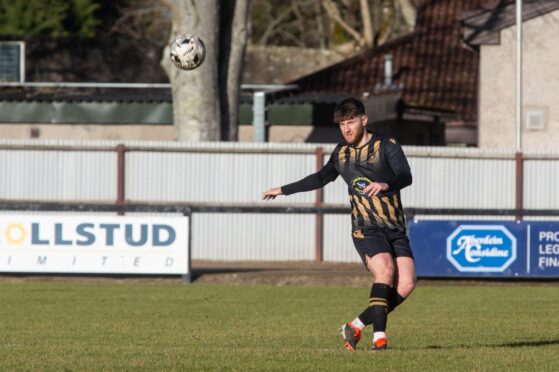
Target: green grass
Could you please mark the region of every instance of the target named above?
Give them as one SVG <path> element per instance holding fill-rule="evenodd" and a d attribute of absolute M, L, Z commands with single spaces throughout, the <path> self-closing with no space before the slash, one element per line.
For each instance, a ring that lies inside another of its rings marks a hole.
<path fill-rule="evenodd" d="M 388 370 L 423 371 L 439 370 L 534 371 L 559 370 L 559 286 L 420 286 L 410 298 L 389 317 L 389 350 L 380 354 L 365 350 L 370 343 L 371 331 L 367 331 L 358 351 L 354 353 L 346 352 L 336 330 L 342 323 L 353 318 L 367 302 L 369 289 L 324 287 L 211 285 L 207 284 L 183 285 L 177 282 L 117 282 L 97 281 L 75 282 L 39 281 L 18 282 L 2 281 L 0 285 L 0 371 L 29 370 L 114 370 L 297 370 L 301 371 Z"/>

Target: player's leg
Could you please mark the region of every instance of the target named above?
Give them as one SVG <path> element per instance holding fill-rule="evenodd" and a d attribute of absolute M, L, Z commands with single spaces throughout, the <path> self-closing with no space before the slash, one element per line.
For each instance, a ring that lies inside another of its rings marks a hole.
<path fill-rule="evenodd" d="M 369 299 L 369 306 L 364 309 L 354 320 L 342 326 L 342 332 L 345 342 L 344 344 L 348 350 L 354 351 L 361 337 L 361 330 L 372 323 L 374 329 L 373 348 L 378 349 L 384 349 L 386 346 L 386 333 L 387 316 L 389 305 L 389 299 L 392 288 L 392 283 L 395 271 L 394 260 L 391 253 L 381 252 L 371 257 L 367 256 L 364 257 L 365 264 L 368 270 L 372 275 L 374 282 L 371 288 Z"/>
<path fill-rule="evenodd" d="M 380 309 L 384 309 L 384 318 L 386 318 L 386 310 L 388 303 L 386 287 L 391 288 L 395 268 L 393 259 L 391 253 L 391 247 L 382 231 L 378 230 L 365 234 L 354 234 L 353 239 L 355 247 L 368 271 L 372 274 L 374 282 L 371 289 L 368 307 L 352 321 L 343 325 L 341 329 L 346 348 L 352 351 L 355 350 L 356 345 L 361 337 L 361 330 L 368 325 L 374 324 L 373 320 L 377 319 L 376 312 L 381 313 Z M 381 329 L 386 327 L 386 319 L 383 326 L 382 313 L 380 319 L 378 320 L 377 329 Z M 385 302 L 381 301 L 385 298 Z M 386 304 L 386 308 L 382 307 Z"/>
<path fill-rule="evenodd" d="M 385 349 L 387 344 L 386 333 L 386 329 L 388 317 L 389 300 L 393 289 L 393 280 L 395 272 L 395 266 L 394 259 L 391 253 L 383 252 L 367 258 L 367 267 L 374 278 L 369 301 L 369 307 L 358 317 L 365 319 L 365 322 L 372 323 L 374 331 L 373 336 L 373 350 L 378 350 Z"/>
<path fill-rule="evenodd" d="M 394 284 L 389 304 L 389 312 L 393 311 L 398 306 L 412 293 L 416 286 L 417 280 L 414 261 L 413 258 L 407 257 L 398 257 L 394 260 L 396 261 L 395 269 Z"/>
<path fill-rule="evenodd" d="M 410 244 L 405 232 L 392 232 L 390 235 L 391 243 L 393 247 L 395 258 L 395 267 L 394 284 L 389 303 L 389 312 L 393 310 L 405 300 L 412 292 L 415 288 L 417 281 L 414 259 Z"/>

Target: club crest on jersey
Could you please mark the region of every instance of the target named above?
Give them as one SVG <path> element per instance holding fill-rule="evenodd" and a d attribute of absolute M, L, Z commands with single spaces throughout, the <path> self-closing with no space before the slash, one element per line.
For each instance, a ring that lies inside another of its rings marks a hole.
<path fill-rule="evenodd" d="M 369 178 L 363 176 L 359 176 L 352 179 L 351 184 L 355 191 L 363 196 L 363 192 L 364 188 L 372 182 Z"/>

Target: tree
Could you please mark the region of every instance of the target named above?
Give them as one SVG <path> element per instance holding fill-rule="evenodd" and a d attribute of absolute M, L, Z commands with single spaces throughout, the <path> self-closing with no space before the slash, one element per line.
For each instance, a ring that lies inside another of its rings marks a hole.
<path fill-rule="evenodd" d="M 167 0 L 172 12 L 172 25 L 171 40 L 180 34 L 193 33 L 201 37 L 206 46 L 206 59 L 202 66 L 193 71 L 182 71 L 172 66 L 168 55 L 168 46 L 165 50 L 161 62 L 172 84 L 173 110 L 177 140 L 211 141 L 226 140 L 236 140 L 242 63 L 247 36 L 246 25 L 248 10 L 248 0 Z"/>
<path fill-rule="evenodd" d="M 180 71 L 173 66 L 168 57 L 168 47 L 164 52 L 161 63 L 172 84 L 174 118 L 177 140 L 237 140 L 237 134 L 239 98 L 245 48 L 248 37 L 247 27 L 249 0 L 161 0 L 171 9 L 172 25 L 171 40 L 179 34 L 194 33 L 204 40 L 207 50 L 206 60 L 200 68 L 192 71 Z M 262 45 L 283 45 L 307 48 L 326 48 L 350 55 L 365 48 L 378 45 L 410 31 L 415 20 L 416 0 L 361 0 L 357 1 L 343 0 L 253 0 L 250 24 L 254 43 Z"/>
<path fill-rule="evenodd" d="M 353 26 L 344 19 L 340 7 L 344 5 L 343 1 L 339 4 L 332 0 L 322 0 L 322 4 L 330 20 L 342 28 L 346 33 L 350 35 L 356 45 L 357 49 L 368 48 L 377 45 L 381 45 L 390 39 L 397 22 L 397 16 L 401 13 L 406 27 L 406 32 L 412 32 L 415 22 L 416 7 L 412 0 L 382 0 L 378 1 L 362 0 L 359 1 L 359 12 L 361 20 L 361 24 Z M 374 18 L 377 18 L 379 26 L 375 27 Z"/>
<path fill-rule="evenodd" d="M 220 29 L 220 49 L 221 56 L 220 67 L 220 92 L 221 112 L 226 114 L 222 118 L 222 140 L 229 140 L 234 141 L 238 140 L 239 104 L 240 104 L 240 88 L 242 80 L 243 63 L 248 36 L 247 26 L 249 5 L 249 0 L 230 0 L 222 2 L 222 23 Z"/>
<path fill-rule="evenodd" d="M 370 47 L 380 45 L 391 39 L 413 31 L 417 6 L 414 0 L 291 0 L 254 0 L 251 18 L 252 43 L 259 45 L 276 45 L 328 49 L 339 52 L 346 55 L 350 55 Z"/>
<path fill-rule="evenodd" d="M 116 1 L 110 2 L 111 7 L 106 6 L 102 9 L 106 14 L 103 19 L 107 24 L 108 34 L 119 34 L 124 36 L 129 39 L 133 40 L 163 49 L 167 43 L 172 27 L 170 7 L 159 0 L 119 0 L 120 4 Z"/>

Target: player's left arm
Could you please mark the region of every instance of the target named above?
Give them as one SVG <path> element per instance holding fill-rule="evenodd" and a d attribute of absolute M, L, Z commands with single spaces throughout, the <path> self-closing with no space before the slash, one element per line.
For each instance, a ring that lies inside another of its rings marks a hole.
<path fill-rule="evenodd" d="M 388 186 L 388 191 L 395 191 L 400 190 L 412 184 L 412 174 L 406 157 L 399 143 L 396 142 L 393 138 L 389 138 L 384 145 L 384 156 L 393 173 L 393 177 L 385 181 Z"/>
<path fill-rule="evenodd" d="M 373 182 L 363 189 L 363 193 L 371 197 L 376 196 L 378 193 L 388 191 L 398 191 L 412 184 L 412 177 L 410 168 L 406 158 L 400 145 L 393 138 L 389 138 L 383 142 L 381 155 L 390 168 L 382 173 L 388 174 L 392 174 L 384 179 Z"/>

